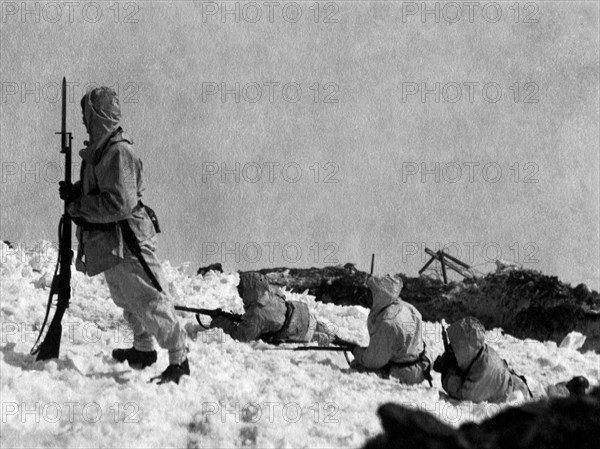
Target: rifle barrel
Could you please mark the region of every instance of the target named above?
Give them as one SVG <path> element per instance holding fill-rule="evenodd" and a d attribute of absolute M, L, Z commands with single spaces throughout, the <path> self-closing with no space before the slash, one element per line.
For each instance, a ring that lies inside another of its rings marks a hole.
<path fill-rule="evenodd" d="M 177 310 L 181 311 L 207 315 L 209 316 L 214 315 L 222 315 L 220 314 L 229 315 L 233 315 L 233 313 L 223 311 L 220 309 L 192 308 L 194 307 L 179 306 L 175 305 L 174 307 L 176 311 Z"/>
<path fill-rule="evenodd" d="M 175 310 L 183 311 L 188 312 L 197 313 L 201 313 L 203 309 L 192 308 L 183 306 L 174 306 Z"/>
<path fill-rule="evenodd" d="M 61 152 L 65 152 L 67 145 L 66 123 L 67 107 L 66 88 L 67 90 L 66 81 L 66 77 L 63 77 L 62 86 L 62 103 L 61 126 Z"/>
<path fill-rule="evenodd" d="M 60 275 L 62 279 L 63 290 L 69 293 L 62 293 L 68 295 L 67 302 L 70 297 L 70 283 L 71 276 L 70 267 L 72 260 L 72 225 L 70 216 L 67 207 L 68 203 L 65 199 L 64 204 L 62 231 L 60 238 L 59 249 L 61 252 L 61 260 Z M 62 90 L 62 106 L 61 129 L 61 153 L 65 153 L 65 175 L 64 180 L 67 185 L 71 185 L 71 174 L 72 158 L 71 143 L 72 135 L 66 131 L 67 103 L 67 86 L 66 77 L 63 77 Z"/>
<path fill-rule="evenodd" d="M 333 346 L 329 347 L 319 346 L 299 346 L 295 347 L 285 347 L 263 348 L 260 349 L 267 350 L 292 351 L 326 351 L 341 352 L 352 351 L 353 347 L 343 347 Z"/>

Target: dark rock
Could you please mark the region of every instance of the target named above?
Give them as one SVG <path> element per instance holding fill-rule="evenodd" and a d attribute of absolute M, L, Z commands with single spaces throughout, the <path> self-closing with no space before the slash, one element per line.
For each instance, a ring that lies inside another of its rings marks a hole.
<path fill-rule="evenodd" d="M 394 448 L 423 449 L 550 449 L 556 448 L 587 449 L 593 446 L 600 438 L 600 388 L 596 387 L 588 396 L 576 396 L 526 403 L 518 407 L 508 408 L 479 424 L 469 422 L 456 429 L 441 422 L 428 412 L 411 409 L 392 403 L 383 404 L 378 411 L 385 433 L 369 440 L 362 449 L 390 449 Z"/>
<path fill-rule="evenodd" d="M 566 387 L 572 396 L 582 396 L 586 394 L 586 390 L 590 387 L 589 382 L 587 378 L 583 376 L 577 376 L 566 383 Z"/>
<path fill-rule="evenodd" d="M 370 295 L 365 283 L 368 277 L 367 273 L 357 270 L 353 264 L 348 263 L 343 266 L 331 266 L 320 268 L 297 269 L 284 267 L 258 270 L 258 272 L 266 276 L 270 284 L 280 286 L 299 293 L 306 291 L 320 301 L 326 303 L 333 303 L 337 305 L 358 305 L 370 307 Z"/>
<path fill-rule="evenodd" d="M 197 272 L 197 275 L 201 275 L 203 276 L 210 271 L 214 271 L 216 272 L 223 273 L 223 269 L 221 263 L 217 263 L 204 267 L 200 267 Z"/>
<path fill-rule="evenodd" d="M 363 449 L 390 449 L 394 448 L 419 449 L 465 449 L 470 447 L 466 441 L 461 441 L 462 435 L 451 427 L 435 418 L 432 414 L 424 411 L 410 409 L 391 403 L 387 403 L 378 408 L 378 413 L 385 433 L 367 441 Z"/>

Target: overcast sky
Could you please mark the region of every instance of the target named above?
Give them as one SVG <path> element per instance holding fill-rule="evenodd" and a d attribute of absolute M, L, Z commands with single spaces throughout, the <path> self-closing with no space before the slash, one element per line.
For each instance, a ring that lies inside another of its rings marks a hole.
<path fill-rule="evenodd" d="M 176 265 L 189 260 L 193 268 L 221 261 L 230 270 L 281 266 L 300 267 L 350 262 L 367 271 L 371 253 L 376 253 L 376 273 L 401 271 L 414 276 L 425 261 L 424 247 L 448 246 L 449 252 L 477 266 L 500 256 L 573 282 L 599 287 L 599 74 L 598 7 L 592 2 L 481 3 L 470 9 L 466 3 L 427 3 L 430 12 L 422 11 L 421 2 L 269 2 L 201 2 L 43 3 L 2 2 L 0 45 L 2 89 L 0 127 L 2 155 L 1 239 L 29 242 L 54 239 L 62 207 L 56 190 L 64 159 L 59 152 L 60 105 L 58 87 L 63 75 L 70 82 L 68 127 L 74 134 L 74 162 L 86 136 L 78 102 L 90 83 L 112 86 L 119 92 L 126 129 L 144 163 L 146 191 L 143 199 L 158 212 L 163 230 L 158 255 Z"/>

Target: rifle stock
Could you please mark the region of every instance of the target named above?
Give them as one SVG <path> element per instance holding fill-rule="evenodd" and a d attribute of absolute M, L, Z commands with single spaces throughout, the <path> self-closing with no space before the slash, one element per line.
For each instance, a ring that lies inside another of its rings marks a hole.
<path fill-rule="evenodd" d="M 71 238 L 72 228 L 71 218 L 67 209 L 67 201 L 64 201 L 63 215 L 60 220 L 58 236 L 59 244 L 58 259 L 49 295 L 45 318 L 37 339 L 31 351 L 32 356 L 37 354 L 36 361 L 45 360 L 59 357 L 60 344 L 62 331 L 62 319 L 66 310 L 69 306 L 71 295 L 70 283 L 71 279 L 71 265 L 73 254 L 71 247 L 72 242 Z M 64 180 L 66 184 L 71 184 L 71 150 L 72 134 L 66 131 L 67 93 L 66 78 L 63 78 L 62 91 L 62 103 L 61 132 L 56 134 L 61 134 L 61 153 L 65 154 L 65 176 Z M 57 296 L 56 310 L 47 332 L 42 343 L 38 345 L 47 322 L 54 295 Z"/>

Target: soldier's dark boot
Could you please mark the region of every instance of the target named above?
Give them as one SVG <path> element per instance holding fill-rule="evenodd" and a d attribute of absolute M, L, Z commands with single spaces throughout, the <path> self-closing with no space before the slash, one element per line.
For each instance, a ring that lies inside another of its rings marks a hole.
<path fill-rule="evenodd" d="M 169 365 L 165 371 L 160 375 L 155 377 L 150 380 L 152 382 L 158 380 L 157 384 L 162 384 L 166 383 L 171 382 L 178 384 L 181 377 L 185 375 L 190 375 L 190 370 L 188 361 L 187 359 L 180 364 L 173 364 Z"/>
<path fill-rule="evenodd" d="M 112 357 L 116 360 L 122 363 L 122 362 L 127 361 L 132 368 L 137 369 L 142 369 L 152 365 L 157 361 L 157 351 L 140 351 L 132 347 L 128 349 L 116 349 L 112 351 Z"/>

